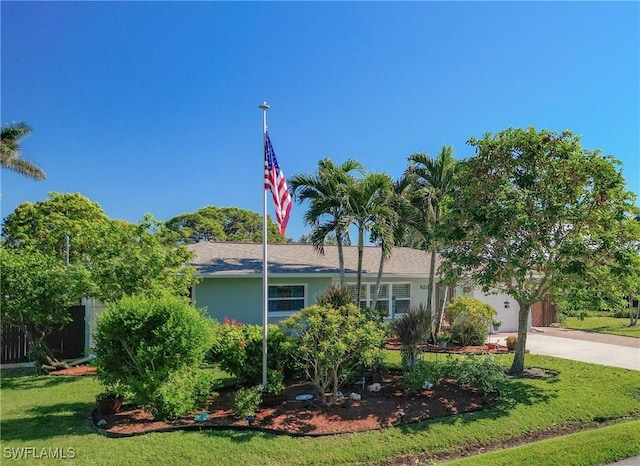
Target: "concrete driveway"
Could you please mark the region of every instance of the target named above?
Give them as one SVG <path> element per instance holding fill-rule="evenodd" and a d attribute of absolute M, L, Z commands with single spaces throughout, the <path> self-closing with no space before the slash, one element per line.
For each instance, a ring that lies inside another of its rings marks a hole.
<path fill-rule="evenodd" d="M 531 354 L 544 355 L 590 363 L 636 370 L 640 370 L 640 339 L 572 330 L 553 328 L 539 328 L 528 332 L 526 346 Z M 508 333 L 490 335 L 490 341 L 505 344 L 504 340 Z"/>

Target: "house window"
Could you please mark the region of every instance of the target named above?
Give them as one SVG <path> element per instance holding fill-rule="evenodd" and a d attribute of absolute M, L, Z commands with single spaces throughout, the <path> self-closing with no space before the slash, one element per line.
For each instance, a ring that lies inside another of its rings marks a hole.
<path fill-rule="evenodd" d="M 390 310 L 389 284 L 381 284 L 380 287 L 377 299 L 376 309 L 380 311 L 385 311 L 388 316 L 390 312 Z M 371 306 L 373 303 L 373 299 L 375 291 L 375 285 L 371 285 L 370 293 L 371 299 Z"/>
<path fill-rule="evenodd" d="M 408 312 L 410 308 L 411 301 L 410 284 L 393 284 L 392 289 L 392 298 L 395 302 L 395 314 L 400 314 Z"/>
<path fill-rule="evenodd" d="M 410 306 L 410 284 L 381 284 L 377 298 L 376 309 L 386 312 L 387 316 L 391 317 L 392 311 L 392 307 L 395 302 L 395 313 L 404 313 L 408 311 Z M 375 284 L 362 284 L 361 288 L 360 303 L 361 307 L 371 307 L 373 304 L 373 300 L 375 292 Z M 348 288 L 355 298 L 356 285 L 350 284 Z"/>
<path fill-rule="evenodd" d="M 294 313 L 305 307 L 305 285 L 276 285 L 274 286 L 269 286 L 268 295 L 268 312 L 281 312 Z"/>
<path fill-rule="evenodd" d="M 367 295 L 368 289 L 366 284 L 362 284 L 360 288 L 360 307 L 368 307 L 368 293 Z M 356 285 L 350 284 L 352 285 L 347 285 L 347 288 L 353 297 L 353 301 L 355 302 L 356 296 Z"/>

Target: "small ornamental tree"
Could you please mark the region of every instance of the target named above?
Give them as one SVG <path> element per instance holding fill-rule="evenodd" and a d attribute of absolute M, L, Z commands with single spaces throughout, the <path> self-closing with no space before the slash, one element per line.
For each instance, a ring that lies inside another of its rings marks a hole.
<path fill-rule="evenodd" d="M 199 398 L 211 388 L 211 380 L 200 372 L 199 367 L 213 342 L 212 322 L 183 298 L 168 296 L 157 298 L 136 296 L 125 298 L 108 308 L 101 316 L 95 336 L 95 349 L 98 378 L 105 386 L 119 386 L 132 393 L 138 402 L 150 409 L 158 417 L 176 417 L 191 410 Z"/>
<path fill-rule="evenodd" d="M 454 299 L 449 305 L 448 310 L 452 323 L 450 328 L 452 339 L 458 341 L 464 346 L 471 345 L 483 345 L 488 336 L 490 326 L 497 311 L 491 306 L 482 302 L 477 299 L 465 296 L 461 296 Z"/>
<path fill-rule="evenodd" d="M 386 336 L 383 326 L 367 318 L 366 314 L 350 303 L 337 309 L 327 305 L 323 306 L 313 305 L 303 309 L 280 323 L 282 327 L 299 335 L 294 342 L 297 350 L 291 354 L 304 370 L 307 378 L 313 385 L 322 403 L 328 405 L 335 403 L 337 393 L 355 370 L 373 364 L 380 354 Z M 326 393 L 330 393 L 329 398 L 324 397 Z"/>
<path fill-rule="evenodd" d="M 66 266 L 56 259 L 33 250 L 0 248 L 0 318 L 3 329 L 16 328 L 25 333 L 29 346 L 30 356 L 39 363 L 43 369 L 52 370 L 64 367 L 70 367 L 66 363 L 59 361 L 47 346 L 46 339 L 52 330 L 61 328 L 71 320 L 69 308 L 78 303 L 88 286 L 89 278 L 88 271 L 83 266 L 73 264 Z"/>

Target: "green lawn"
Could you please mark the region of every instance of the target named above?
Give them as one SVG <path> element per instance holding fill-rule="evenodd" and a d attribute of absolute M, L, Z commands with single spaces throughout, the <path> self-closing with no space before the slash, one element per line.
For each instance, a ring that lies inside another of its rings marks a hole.
<path fill-rule="evenodd" d="M 598 317 L 585 317 L 582 321 L 576 317 L 567 317 L 564 323 L 566 328 L 589 331 L 640 338 L 640 326 L 628 327 L 629 323 L 629 318 Z"/>
<path fill-rule="evenodd" d="M 434 455 L 454 451 L 462 445 L 479 445 L 498 440 L 518 439 L 533 431 L 552 429 L 561 426 L 587 425 L 606 420 L 640 419 L 640 371 L 611 368 L 527 354 L 526 365 L 558 370 L 559 376 L 547 380 L 515 379 L 506 381 L 501 388 L 503 403 L 489 410 L 373 432 L 316 438 L 294 438 L 247 431 L 231 431 L 174 432 L 121 439 L 112 439 L 93 433 L 88 417 L 100 388 L 95 378 L 67 378 L 40 376 L 3 377 L 0 393 L 0 410 L 3 465 L 20 464 L 51 464 L 51 460 L 7 459 L 7 452 L 20 447 L 73 449 L 76 459 L 54 460 L 58 464 L 88 465 L 199 464 L 243 465 L 324 464 L 375 464 L 398 455 Z M 597 440 L 599 447 L 605 450 L 616 440 L 605 434 Z M 634 441 L 635 450 L 618 450 L 617 458 L 640 453 L 640 442 Z M 505 366 L 510 364 L 512 356 L 508 355 L 501 358 Z M 399 357 L 397 351 L 391 358 L 397 364 Z M 598 464 L 594 456 L 593 462 L 570 464 Z M 591 461 L 591 454 L 584 454 Z"/>
<path fill-rule="evenodd" d="M 559 465 L 568 466 L 607 464 L 626 458 L 639 455 L 640 446 L 640 421 L 636 420 L 617 424 L 597 429 L 591 429 L 586 431 L 545 440 L 521 446 L 447 462 L 447 466 L 509 466 L 523 464 L 534 464 L 538 466 L 555 466 Z"/>

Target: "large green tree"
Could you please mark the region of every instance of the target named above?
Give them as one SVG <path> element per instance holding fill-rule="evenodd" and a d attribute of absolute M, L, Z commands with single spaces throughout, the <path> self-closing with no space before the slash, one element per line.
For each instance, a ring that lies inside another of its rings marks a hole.
<path fill-rule="evenodd" d="M 77 302 L 80 297 L 95 297 L 106 303 L 114 302 L 124 296 L 136 294 L 157 295 L 168 292 L 179 295 L 187 294 L 189 287 L 197 281 L 194 270 L 184 265 L 193 254 L 184 246 L 178 244 L 178 235 L 166 229 L 163 224 L 148 216 L 134 224 L 108 218 L 100 206 L 79 194 L 52 193 L 49 199 L 34 204 L 24 203 L 5 219 L 2 232 L 3 246 L 13 268 L 3 269 L 3 279 L 12 280 L 5 285 L 14 289 L 8 294 L 7 309 L 17 310 L 22 306 L 22 313 L 7 319 L 6 323 L 24 330 L 28 324 L 31 335 L 44 335 L 55 325 L 63 325 L 68 319 L 68 303 Z M 36 297 L 28 308 L 21 305 L 22 295 Z M 33 268 L 34 280 L 22 280 L 21 275 Z M 56 294 L 67 287 L 64 301 Z M 58 277 L 63 272 L 69 274 L 67 282 Z M 52 282 L 51 286 L 41 286 L 49 278 Z M 31 340 L 32 346 L 41 347 L 35 339 Z"/>
<path fill-rule="evenodd" d="M 510 372 L 516 374 L 524 371 L 525 349 L 530 306 L 553 290 L 575 282 L 572 278 L 583 276 L 590 268 L 606 266 L 618 237 L 629 214 L 635 209 L 633 193 L 626 190 L 625 181 L 614 158 L 581 147 L 580 138 L 568 131 L 560 133 L 544 130 L 511 128 L 496 134 L 485 134 L 482 139 L 471 138 L 468 143 L 476 148 L 476 155 L 463 162 L 456 199 L 447 218 L 449 236 L 454 242 L 444 252 L 447 273 L 450 277 L 461 278 L 477 283 L 486 291 L 492 289 L 506 292 L 519 303 L 517 347 Z"/>
<path fill-rule="evenodd" d="M 457 187 L 457 173 L 459 164 L 453 155 L 453 148 L 449 146 L 443 146 L 439 154 L 434 158 L 423 152 L 415 153 L 408 157 L 409 164 L 406 174 L 413 186 L 411 198 L 413 203 L 420 215 L 416 226 L 423 234 L 425 241 L 424 245 L 431 254 L 428 291 L 427 298 L 427 307 L 436 318 L 435 327 L 435 336 L 440 332 L 443 308 L 439 307 L 435 313 L 436 267 L 436 256 L 438 252 L 444 245 L 444 239 L 439 231 L 449 205 L 454 201 L 453 194 Z"/>
<path fill-rule="evenodd" d="M 288 182 L 294 198 L 300 204 L 308 200 L 309 207 L 304 217 L 305 223 L 311 227 L 311 241 L 320 253 L 324 253 L 324 245 L 329 237 L 335 236 L 338 252 L 340 280 L 341 287 L 346 285 L 345 279 L 343 245 L 349 244 L 348 228 L 351 221 L 348 206 L 348 188 L 356 182 L 355 173 L 364 174 L 364 169 L 358 161 L 350 159 L 340 165 L 336 165 L 331 159 L 326 158 L 318 162 L 318 171 L 314 174 L 297 174 L 291 177 Z"/>
<path fill-rule="evenodd" d="M 77 193 L 51 193 L 49 199 L 35 203 L 26 202 L 17 207 L 5 220 L 2 231 L 3 243 L 9 248 L 34 250 L 65 263 L 84 265 L 91 274 L 93 288 L 86 290 L 86 296 L 98 298 L 105 302 L 115 301 L 124 295 L 165 290 L 184 295 L 195 281 L 194 271 L 183 266 L 192 254 L 183 246 L 178 244 L 178 236 L 148 214 L 136 224 L 109 218 L 98 204 Z"/>
<path fill-rule="evenodd" d="M 4 221 L 2 232 L 2 238 L 7 247 L 34 249 L 45 255 L 65 261 L 68 249 L 70 262 L 90 262 L 92 253 L 107 234 L 111 221 L 99 205 L 78 193 L 62 193 L 52 192 L 46 200 L 34 203 L 26 202 L 19 205 Z"/>
<path fill-rule="evenodd" d="M 168 228 L 180 234 L 182 239 L 186 243 L 196 243 L 202 241 L 220 241 L 251 242 L 258 243 L 262 242 L 262 236 L 263 223 L 262 216 L 254 212 L 233 207 L 222 207 L 208 206 L 194 212 L 182 214 L 172 218 L 165 223 Z M 279 234 L 277 225 L 272 220 L 269 215 L 267 221 L 267 237 L 269 243 L 286 243 L 291 241 Z"/>
<path fill-rule="evenodd" d="M 198 282 L 194 268 L 184 266 L 193 255 L 184 245 L 178 244 L 178 235 L 165 227 L 163 223 L 146 214 L 139 222 L 133 224 L 119 220 L 112 220 L 104 240 L 98 243 L 90 259 L 91 273 L 95 287 L 94 296 L 105 302 L 115 302 L 124 296 L 141 295 L 159 296 L 167 292 L 174 295 L 188 295 L 189 287 Z"/>
<path fill-rule="evenodd" d="M 32 128 L 25 122 L 19 122 L 8 124 L 3 126 L 0 133 L 0 167 L 8 169 L 32 179 L 37 180 L 44 180 L 46 176 L 43 170 L 33 163 L 21 157 L 21 140 L 32 132 Z"/>

